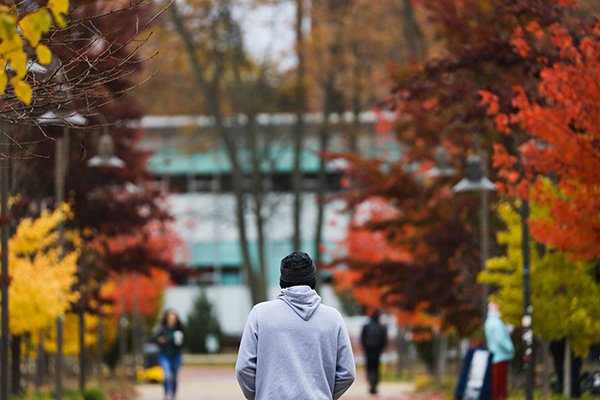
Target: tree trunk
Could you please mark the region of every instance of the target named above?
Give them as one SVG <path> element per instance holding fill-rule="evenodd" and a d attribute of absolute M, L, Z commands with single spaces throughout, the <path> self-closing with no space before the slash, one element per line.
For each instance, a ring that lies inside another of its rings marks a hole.
<path fill-rule="evenodd" d="M 552 368 L 549 350 L 549 341 L 543 339 L 540 343 L 541 349 L 540 354 L 542 366 L 542 392 L 544 398 L 549 398 L 551 394 L 550 380 L 551 378 L 551 370 Z"/>
<path fill-rule="evenodd" d="M 294 131 L 294 154 L 293 177 L 293 239 L 292 244 L 294 250 L 301 250 L 302 241 L 301 232 L 302 183 L 302 165 L 301 167 L 304 134 L 305 129 L 304 122 L 304 114 L 306 110 L 305 63 L 304 53 L 305 51 L 304 35 L 302 26 L 304 17 L 304 0 L 296 0 L 296 51 L 298 62 L 297 68 L 296 97 L 296 123 Z"/>
<path fill-rule="evenodd" d="M 85 313 L 82 305 L 82 308 L 78 314 L 79 335 L 79 390 L 83 392 L 85 390 L 86 382 L 86 360 L 85 337 Z"/>
<path fill-rule="evenodd" d="M 361 58 L 358 46 L 355 42 L 352 46 L 352 55 L 354 59 L 354 65 L 352 71 L 352 104 L 353 120 L 350 138 L 350 152 L 354 153 L 358 153 L 358 139 L 360 132 L 360 114 L 362 110 L 362 103 L 363 87 L 362 83 Z"/>
<path fill-rule="evenodd" d="M 265 218 L 263 210 L 264 202 L 264 177 L 261 168 L 261 159 L 254 119 L 254 115 L 249 116 L 246 129 L 249 140 L 250 150 L 252 157 L 252 187 L 251 189 L 253 201 L 253 211 L 256 221 L 257 237 L 258 267 L 259 278 L 257 280 L 259 301 L 263 301 L 267 299 L 267 278 L 266 267 L 267 261 L 265 251 L 266 242 L 265 227 Z"/>
<path fill-rule="evenodd" d="M 13 395 L 17 395 L 21 393 L 22 388 L 21 387 L 21 350 L 22 336 L 13 336 L 11 342 L 12 365 L 11 378 L 11 392 Z"/>
<path fill-rule="evenodd" d="M 402 378 L 404 374 L 405 370 L 407 370 L 410 362 L 409 351 L 409 345 L 405 337 L 407 331 L 398 325 L 398 332 L 396 338 L 397 366 L 396 364 L 396 378 Z"/>
<path fill-rule="evenodd" d="M 414 13 L 414 8 L 412 0 L 403 0 L 402 17 L 404 34 L 409 61 L 420 61 L 426 59 L 427 55 L 427 44 Z"/>
<path fill-rule="evenodd" d="M 324 211 L 326 202 L 325 195 L 327 186 L 326 163 L 324 156 L 328 149 L 328 144 L 329 134 L 327 121 L 321 129 L 319 135 L 319 149 L 320 157 L 318 175 L 318 183 L 316 196 L 317 208 L 317 216 L 315 236 L 315 263 L 318 271 L 320 271 L 322 267 L 322 253 L 321 249 L 323 240 Z M 316 279 L 317 290 L 320 285 L 320 279 Z M 330 117 L 328 113 L 324 115 L 325 121 Z"/>
<path fill-rule="evenodd" d="M 236 218 L 238 225 L 243 264 L 243 268 L 250 291 L 253 304 L 266 300 L 266 295 L 261 292 L 261 285 L 258 280 L 262 277 L 257 277 L 257 274 L 254 270 L 250 255 L 245 216 L 246 203 L 244 194 L 243 181 L 243 177 L 239 166 L 236 161 L 236 167 L 233 172 L 233 183 L 234 193 L 236 200 Z"/>
<path fill-rule="evenodd" d="M 103 364 L 104 342 L 104 317 L 102 314 L 98 314 L 97 337 L 98 335 L 97 342 L 97 372 L 96 370 L 97 375 L 98 387 L 103 388 Z M 144 333 L 144 338 L 146 337 Z"/>
<path fill-rule="evenodd" d="M 571 345 L 570 340 L 567 336 L 565 339 L 564 353 L 563 372 L 563 395 L 569 398 L 571 397 L 572 377 L 572 368 Z"/>
<path fill-rule="evenodd" d="M 220 79 L 223 67 L 222 53 L 216 54 L 213 61 L 216 65 L 214 69 L 215 73 L 210 83 L 206 71 L 210 70 L 210 66 L 204 65 L 197 54 L 197 48 L 194 38 L 185 26 L 182 17 L 179 13 L 177 4 L 173 3 L 170 8 L 173 22 L 177 31 L 184 43 L 187 55 L 191 65 L 198 87 L 205 97 L 208 110 L 214 119 L 216 130 L 224 146 L 232 168 L 233 192 L 235 200 L 235 214 L 238 228 L 242 257 L 242 267 L 251 296 L 253 304 L 266 300 L 265 285 L 263 281 L 265 277 L 261 275 L 262 268 L 254 269 L 250 255 L 246 219 L 245 221 L 246 202 L 243 171 L 238 158 L 238 142 L 223 122 L 220 94 Z"/>
<path fill-rule="evenodd" d="M 446 335 L 441 333 L 435 337 L 435 343 L 436 357 L 435 355 L 436 365 L 435 369 L 436 373 L 436 378 L 438 382 L 442 382 L 447 372 L 447 349 L 448 339 Z"/>
<path fill-rule="evenodd" d="M 45 372 L 46 370 L 44 365 L 45 363 L 45 353 L 43 344 L 44 340 L 44 333 L 42 329 L 38 334 L 37 358 L 36 359 L 36 373 L 35 386 L 36 390 L 40 389 L 44 382 Z"/>
<path fill-rule="evenodd" d="M 318 183 L 316 196 L 317 208 L 317 218 L 315 236 L 315 263 L 319 271 L 322 266 L 322 254 L 321 250 L 323 239 L 324 211 L 326 201 L 325 196 L 327 188 L 327 176 L 325 155 L 328 149 L 330 130 L 329 119 L 334 105 L 335 89 L 335 76 L 334 72 L 330 72 L 325 87 L 325 101 L 323 107 L 323 115 L 324 121 L 319 131 L 319 151 L 320 157 L 318 175 Z M 317 286 L 321 283 L 317 278 Z"/>

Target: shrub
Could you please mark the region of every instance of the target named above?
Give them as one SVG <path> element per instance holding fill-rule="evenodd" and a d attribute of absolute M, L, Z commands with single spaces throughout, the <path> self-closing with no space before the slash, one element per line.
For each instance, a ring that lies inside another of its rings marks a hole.
<path fill-rule="evenodd" d="M 98 388 L 89 388 L 82 393 L 83 399 L 84 400 L 106 400 L 107 398 L 106 394 L 102 389 Z"/>
<path fill-rule="evenodd" d="M 196 299 L 192 310 L 188 316 L 187 321 L 187 328 L 188 332 L 187 339 L 187 344 L 191 353 L 206 353 L 206 339 L 208 335 L 214 335 L 220 343 L 221 339 L 221 329 L 218 320 L 214 314 L 213 307 L 205 294 L 202 290 Z"/>

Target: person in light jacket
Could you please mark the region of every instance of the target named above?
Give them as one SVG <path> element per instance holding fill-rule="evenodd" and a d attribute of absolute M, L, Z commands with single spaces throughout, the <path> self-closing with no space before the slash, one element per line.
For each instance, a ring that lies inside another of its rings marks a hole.
<path fill-rule="evenodd" d="M 514 356 L 514 346 L 512 342 L 508 328 L 501 319 L 498 305 L 495 303 L 489 303 L 487 317 L 484 325 L 484 329 L 487 346 L 492 355 L 492 400 L 502 400 L 507 398 L 508 386 L 508 363 Z"/>
<path fill-rule="evenodd" d="M 356 375 L 354 358 L 348 333 L 340 313 L 334 308 L 321 304 L 321 299 L 314 289 L 316 281 L 316 268 L 309 255 L 301 252 L 293 252 L 281 261 L 280 292 L 276 299 L 258 304 L 250 312 L 243 333 L 236 364 L 237 380 L 246 399 L 267 400 L 287 400 L 298 399 L 325 400 L 338 399 L 354 382 Z"/>

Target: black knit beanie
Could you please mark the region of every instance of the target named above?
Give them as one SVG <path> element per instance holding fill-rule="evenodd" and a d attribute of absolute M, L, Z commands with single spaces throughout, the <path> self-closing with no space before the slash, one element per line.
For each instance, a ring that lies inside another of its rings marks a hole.
<path fill-rule="evenodd" d="M 314 289 L 316 282 L 316 268 L 314 263 L 307 253 L 295 251 L 282 259 L 280 269 L 281 274 L 280 281 L 280 288 L 286 288 L 292 286 L 303 285 L 307 285 Z"/>

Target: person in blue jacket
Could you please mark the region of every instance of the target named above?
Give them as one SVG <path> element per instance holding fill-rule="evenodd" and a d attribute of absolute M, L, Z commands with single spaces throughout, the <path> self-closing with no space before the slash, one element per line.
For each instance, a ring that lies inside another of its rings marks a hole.
<path fill-rule="evenodd" d="M 508 328 L 501 319 L 498 305 L 494 303 L 489 303 L 487 317 L 484 326 L 487 347 L 491 352 L 493 356 L 492 365 L 492 398 L 495 400 L 502 400 L 507 398 L 508 386 L 508 363 L 514 356 L 514 346 Z"/>

